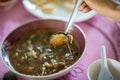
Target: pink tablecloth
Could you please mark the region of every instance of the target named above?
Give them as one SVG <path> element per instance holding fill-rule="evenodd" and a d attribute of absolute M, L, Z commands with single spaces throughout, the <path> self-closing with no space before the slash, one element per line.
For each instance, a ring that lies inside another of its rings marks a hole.
<path fill-rule="evenodd" d="M 83 57 L 79 63 L 72 69 L 71 70 L 68 74 L 56 80 L 88 80 L 87 75 L 87 70 L 90 64 L 97 59 L 101 58 L 100 57 L 100 49 L 101 45 L 105 45 L 107 48 L 107 57 L 115 59 L 119 61 L 120 61 L 120 36 L 119 38 L 120 33 L 120 29 L 115 22 L 112 21 L 98 14 L 93 17 L 93 18 L 83 22 L 79 22 L 75 24 L 77 24 L 82 28 L 85 33 L 87 42 L 87 45 L 85 53 Z M 0 45 L 5 36 L 18 26 L 24 23 L 34 20 L 39 19 L 37 18 L 26 11 L 21 2 L 18 2 L 14 7 L 6 11 L 0 10 Z M 4 65 L 0 59 L 0 80 L 2 80 L 4 73 L 8 71 L 8 70 Z"/>

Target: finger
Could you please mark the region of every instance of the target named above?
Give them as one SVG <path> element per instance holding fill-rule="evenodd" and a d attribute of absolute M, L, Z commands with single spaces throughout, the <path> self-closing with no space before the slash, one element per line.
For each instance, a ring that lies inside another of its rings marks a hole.
<path fill-rule="evenodd" d="M 80 7 L 79 10 L 82 10 L 87 6 L 85 2 L 83 2 Z"/>
<path fill-rule="evenodd" d="M 91 9 L 91 8 L 87 6 L 81 11 L 85 13 L 86 13 L 92 10 Z"/>

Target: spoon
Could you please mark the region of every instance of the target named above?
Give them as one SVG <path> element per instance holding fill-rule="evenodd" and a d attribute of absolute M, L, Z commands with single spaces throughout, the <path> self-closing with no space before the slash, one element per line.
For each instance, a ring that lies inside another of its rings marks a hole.
<path fill-rule="evenodd" d="M 14 73 L 10 71 L 6 73 L 5 74 L 3 78 L 3 80 L 18 80 L 16 74 L 14 74 Z"/>
<path fill-rule="evenodd" d="M 101 60 L 102 58 L 101 63 L 101 68 L 98 78 L 98 80 L 114 80 L 114 79 L 110 71 L 109 70 L 107 62 L 106 54 L 106 50 L 105 46 L 102 46 L 101 49 Z"/>
<path fill-rule="evenodd" d="M 72 24 L 76 15 L 77 15 L 78 11 L 80 5 L 82 4 L 83 0 L 77 0 L 76 4 L 75 5 L 71 15 L 68 22 L 67 27 L 64 33 L 67 34 L 69 30 L 72 26 Z"/>
<path fill-rule="evenodd" d="M 67 44 L 67 38 L 64 37 L 67 37 L 69 31 L 72 26 L 72 24 L 76 15 L 77 15 L 78 10 L 80 5 L 81 5 L 82 1 L 83 0 L 77 0 L 76 4 L 75 4 L 74 8 L 70 17 L 66 28 L 64 32 L 58 32 L 52 35 L 52 37 L 50 39 L 50 44 L 56 47 L 57 45 L 62 46 L 63 44 Z"/>

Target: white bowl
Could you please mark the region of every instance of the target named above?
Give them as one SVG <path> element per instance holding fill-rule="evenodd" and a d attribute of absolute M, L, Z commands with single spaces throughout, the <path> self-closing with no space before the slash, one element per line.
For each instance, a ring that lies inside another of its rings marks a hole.
<path fill-rule="evenodd" d="M 101 59 L 95 61 L 91 64 L 90 65 L 87 71 L 87 75 L 89 80 L 98 80 L 98 76 L 100 71 L 101 65 L 100 67 Z M 107 59 L 108 63 L 108 67 L 112 74 L 114 78 L 114 80 L 120 80 L 120 62 L 117 61 L 113 59 Z"/>

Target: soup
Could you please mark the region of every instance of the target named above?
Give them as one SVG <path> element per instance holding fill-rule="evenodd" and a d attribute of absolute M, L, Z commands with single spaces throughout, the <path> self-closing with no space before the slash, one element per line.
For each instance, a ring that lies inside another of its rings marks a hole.
<path fill-rule="evenodd" d="M 56 48 L 50 45 L 49 40 L 51 35 L 57 31 L 47 30 L 38 30 L 29 33 L 23 36 L 18 40 L 14 42 L 14 43 L 9 46 L 8 45 L 7 51 L 9 54 L 9 56 L 10 62 L 14 69 L 19 72 L 24 74 L 31 75 L 38 75 L 42 76 L 52 74 L 60 71 L 67 68 L 68 67 L 78 60 L 78 59 L 80 56 L 79 51 L 80 53 L 80 49 L 76 40 L 75 41 L 74 39 L 72 44 L 69 44 L 69 46 L 72 52 L 72 57 L 71 59 L 70 52 L 67 45 L 62 46 L 60 47 L 56 47 Z"/>

